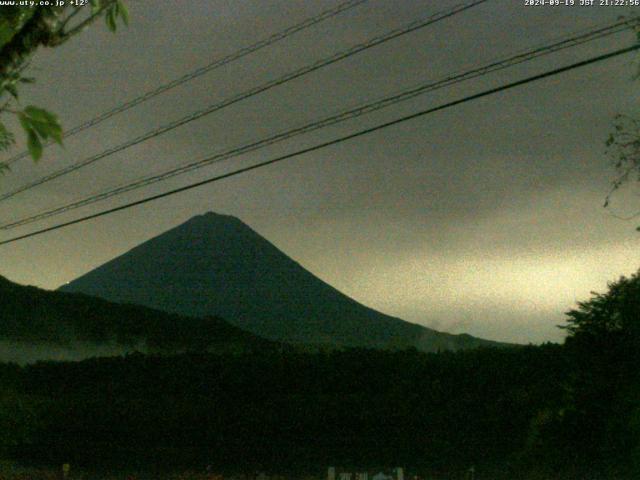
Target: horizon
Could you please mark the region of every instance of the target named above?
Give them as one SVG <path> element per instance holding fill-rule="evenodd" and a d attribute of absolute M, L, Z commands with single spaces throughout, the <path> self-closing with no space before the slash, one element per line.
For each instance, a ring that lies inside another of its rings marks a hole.
<path fill-rule="evenodd" d="M 156 202 L 0 248 L 0 274 L 15 282 L 53 290 L 190 218 L 209 210 L 237 217 L 314 275 L 355 300 L 388 315 L 445 332 L 516 343 L 562 342 L 564 313 L 623 275 L 629 276 L 640 268 L 639 236 L 634 223 L 614 217 L 635 213 L 638 203 L 633 187 L 616 195 L 611 210 L 601 208 L 614 173 L 605 154 L 605 142 L 617 113 L 630 113 L 640 90 L 632 78 L 639 68 L 635 53 L 440 112 L 363 138 Z M 96 165 L 12 198 L 2 206 L 2 223 L 183 163 L 389 94 L 494 59 L 615 18 L 627 9 L 528 9 L 513 2 L 488 3 L 296 81 L 129 150 Z M 25 86 L 23 100 L 56 111 L 66 129 L 163 83 L 339 3 L 252 1 L 214 5 L 202 0 L 180 10 L 145 0 L 131 5 L 131 25 L 112 34 L 100 23 L 62 47 L 36 53 L 31 69 L 38 82 Z M 451 0 L 426 7 L 415 2 L 370 2 L 330 19 L 288 41 L 197 79 L 65 142 L 65 148 L 47 147 L 40 163 L 24 160 L 0 177 L 0 194 L 207 105 L 413 20 L 455 4 Z M 630 44 L 634 32 L 626 32 L 423 96 L 343 125 L 233 160 L 242 167 L 397 117 Z M 230 162 L 192 173 L 80 210 L 87 214 L 230 170 Z M 58 218 L 1 233 L 0 240 L 57 223 Z M 25 145 L 20 141 L 3 159 L 21 151 Z M 80 215 L 74 212 L 61 216 L 63 222 Z"/>
<path fill-rule="evenodd" d="M 211 211 L 207 211 L 196 215 L 142 242 L 125 251 L 109 260 L 114 260 L 124 255 L 137 248 L 142 244 L 162 236 L 171 231 L 182 227 L 187 224 L 191 223 L 196 219 L 205 219 L 208 217 L 220 218 L 221 217 L 229 219 L 238 220 L 244 225 L 256 233 L 268 242 L 273 243 L 267 238 L 263 237 L 260 233 L 255 231 L 250 225 L 248 225 L 239 218 L 233 215 Z M 373 307 L 351 296 L 347 293 L 338 289 L 342 293 L 366 307 L 373 308 L 383 314 L 398 318 L 401 320 L 411 323 L 428 327 L 446 333 L 451 333 L 457 335 L 470 334 L 464 331 L 458 332 L 449 332 L 445 330 L 441 330 L 428 323 L 414 322 L 407 319 Z M 45 290 L 57 290 L 70 284 L 74 279 L 52 288 L 45 288 Z M 563 339 L 555 341 L 553 340 L 546 340 L 539 343 L 562 343 Z M 477 338 L 495 341 L 502 341 L 497 339 L 489 337 L 482 337 L 474 335 Z M 330 283 L 315 274 L 314 272 L 307 270 L 322 281 L 333 287 Z M 507 341 L 506 343 L 511 343 L 525 345 L 535 343 L 533 342 L 511 342 Z M 92 269 L 81 274 L 79 278 L 95 269 Z M 287 252 L 281 252 L 288 256 Z M 293 259 L 297 263 L 301 263 Z M 8 280 L 13 281 L 9 277 Z M 300 265 L 305 268 L 303 264 Z"/>

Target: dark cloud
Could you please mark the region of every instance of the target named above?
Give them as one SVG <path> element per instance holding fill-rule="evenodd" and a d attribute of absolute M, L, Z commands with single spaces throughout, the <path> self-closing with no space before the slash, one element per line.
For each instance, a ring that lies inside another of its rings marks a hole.
<path fill-rule="evenodd" d="M 194 215 L 209 210 L 237 215 L 315 273 L 357 299 L 389 313 L 447 330 L 507 340 L 536 341 L 560 338 L 554 326 L 573 302 L 621 273 L 633 271 L 639 262 L 633 225 L 615 219 L 600 209 L 611 175 L 602 147 L 614 114 L 636 109 L 639 89 L 630 79 L 636 68 L 630 55 L 451 109 L 306 156 L 103 219 L 0 249 L 1 273 L 17 281 L 53 288 Z M 277 132 L 544 42 L 567 33 L 610 21 L 631 10 L 599 7 L 533 8 L 518 2 L 497 0 L 332 66 L 123 152 L 70 176 L 42 186 L 1 205 L 3 219 L 24 215 Z M 131 2 L 132 25 L 114 36 L 98 25 L 70 44 L 38 55 L 33 66 L 39 83 L 24 95 L 58 113 L 66 126 L 72 126 L 175 77 L 337 4 L 333 1 L 153 2 Z M 42 163 L 23 162 L 0 181 L 3 190 L 28 181 L 353 44 L 455 3 L 374 0 L 278 45 L 184 85 L 67 141 L 65 149 L 51 148 Z M 60 218 L 66 219 L 183 184 L 302 147 L 630 43 L 634 35 L 627 33 L 414 99 L 381 112 L 277 145 L 226 164 L 207 168 Z"/>

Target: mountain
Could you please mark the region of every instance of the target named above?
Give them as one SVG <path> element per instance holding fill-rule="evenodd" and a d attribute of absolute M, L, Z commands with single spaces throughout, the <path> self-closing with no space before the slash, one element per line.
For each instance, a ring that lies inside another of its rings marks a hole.
<path fill-rule="evenodd" d="M 272 340 L 339 346 L 386 348 L 401 348 L 413 346 L 425 351 L 471 348 L 495 343 L 464 335 L 453 335 L 439 332 L 386 315 L 367 307 L 348 297 L 310 273 L 237 218 L 212 213 L 196 217 L 138 246 L 62 287 L 63 292 L 80 292 L 121 303 L 139 304 L 169 312 L 198 317 L 217 315 L 243 329 Z"/>
<path fill-rule="evenodd" d="M 191 318 L 135 305 L 117 304 L 82 294 L 46 291 L 35 287 L 18 285 L 0 276 L 0 361 L 17 361 L 21 363 L 45 359 L 78 359 L 90 356 L 119 354 L 136 350 L 163 353 L 172 353 L 186 351 L 205 351 L 222 353 L 260 349 L 275 348 L 274 344 L 242 330 L 216 317 Z"/>

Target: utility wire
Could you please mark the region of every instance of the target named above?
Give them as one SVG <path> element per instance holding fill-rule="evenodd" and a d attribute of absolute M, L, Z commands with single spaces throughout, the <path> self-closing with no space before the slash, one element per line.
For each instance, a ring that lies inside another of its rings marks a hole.
<path fill-rule="evenodd" d="M 616 22 L 569 37 L 565 36 L 559 41 L 515 54 L 509 57 L 492 61 L 486 65 L 459 73 L 452 74 L 440 80 L 429 82 L 367 104 L 362 105 L 302 126 L 281 132 L 272 136 L 194 161 L 185 165 L 175 167 L 158 174 L 143 177 L 134 181 L 76 200 L 64 205 L 5 223 L 0 225 L 0 230 L 8 230 L 48 218 L 134 190 L 213 164 L 254 151 L 285 140 L 358 117 L 435 90 L 475 78 L 547 55 L 561 50 L 606 37 L 625 30 L 636 20 L 632 19 Z"/>
<path fill-rule="evenodd" d="M 635 45 L 608 53 L 532 76 L 453 101 L 408 115 L 344 136 L 268 160 L 216 176 L 178 188 L 119 206 L 26 234 L 0 241 L 0 245 L 4 245 L 100 217 L 173 195 L 257 169 L 350 140 L 439 111 L 443 110 L 491 95 L 540 80 L 628 53 L 640 49 L 640 43 Z"/>
<path fill-rule="evenodd" d="M 63 138 L 67 138 L 92 127 L 116 115 L 126 111 L 150 99 L 218 68 L 233 62 L 253 53 L 287 38 L 299 32 L 348 10 L 367 2 L 369 0 L 349 0 L 335 7 L 287 28 L 253 44 L 240 49 L 226 56 L 215 60 L 208 64 L 147 92 L 135 98 L 70 129 L 63 134 Z M 29 151 L 24 151 L 3 162 L 5 167 L 29 156 Z M 49 140 L 43 146 L 49 146 L 54 142 Z"/>
<path fill-rule="evenodd" d="M 121 151 L 163 134 L 167 132 L 229 106 L 310 73 L 345 59 L 381 44 L 458 14 L 466 10 L 486 2 L 487 0 L 473 0 L 411 23 L 401 28 L 395 29 L 345 50 L 289 73 L 283 76 L 195 112 L 189 115 L 165 125 L 157 128 L 126 142 L 54 172 L 1 195 L 0 201 L 6 200 L 18 194 L 75 171 Z"/>

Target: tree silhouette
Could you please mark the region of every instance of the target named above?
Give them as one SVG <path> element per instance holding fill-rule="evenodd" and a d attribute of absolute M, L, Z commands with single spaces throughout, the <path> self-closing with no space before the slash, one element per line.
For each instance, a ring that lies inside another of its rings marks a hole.
<path fill-rule="evenodd" d="M 46 6 L 3 6 L 0 10 L 0 102 L 0 114 L 12 114 L 17 116 L 21 126 L 26 133 L 28 150 L 33 159 L 37 160 L 41 157 L 44 143 L 52 141 L 60 144 L 62 140 L 62 129 L 55 115 L 41 108 L 32 106 L 21 107 L 19 100 L 19 87 L 25 83 L 32 83 L 34 79 L 23 75 L 33 54 L 41 47 L 56 47 L 64 43 L 84 30 L 99 17 L 104 16 L 108 28 L 112 31 L 116 30 L 118 17 L 123 23 L 128 24 L 128 12 L 121 0 L 88 0 L 88 2 L 60 2 L 59 7 L 53 2 Z M 9 149 L 15 142 L 15 135 L 0 120 L 0 151 Z M 0 172 L 9 167 L 0 162 Z"/>

